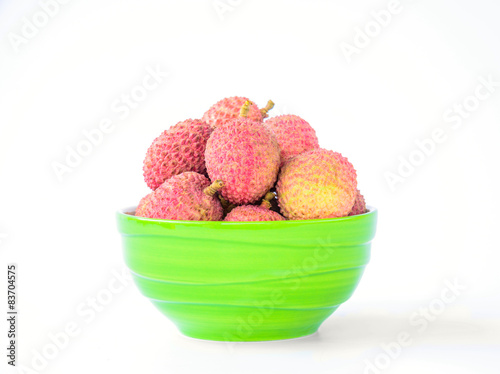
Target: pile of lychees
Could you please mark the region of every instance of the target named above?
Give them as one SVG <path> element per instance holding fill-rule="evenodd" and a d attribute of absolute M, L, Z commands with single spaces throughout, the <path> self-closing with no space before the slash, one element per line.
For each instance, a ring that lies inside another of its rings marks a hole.
<path fill-rule="evenodd" d="M 210 221 L 265 221 L 331 218 L 362 214 L 366 212 L 365 200 L 357 188 L 357 174 L 351 163 L 339 153 L 320 148 L 315 131 L 306 121 L 295 115 L 283 115 L 266 119 L 274 104 L 270 100 L 264 109 L 260 109 L 245 97 L 232 97 L 221 100 L 210 108 L 200 120 L 188 119 L 171 127 L 156 138 L 148 150 L 144 162 L 144 177 L 147 184 L 153 191 L 141 200 L 136 211 L 136 216 L 160 219 Z"/>

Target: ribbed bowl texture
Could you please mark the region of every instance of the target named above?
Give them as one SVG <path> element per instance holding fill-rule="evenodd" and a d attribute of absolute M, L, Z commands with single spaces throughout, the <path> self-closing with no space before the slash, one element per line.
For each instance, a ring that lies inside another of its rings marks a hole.
<path fill-rule="evenodd" d="M 233 342 L 289 339 L 309 335 L 317 331 L 322 322 L 352 295 L 370 258 L 370 246 L 376 230 L 377 210 L 368 206 L 369 212 L 362 215 L 332 219 L 260 222 L 210 222 L 158 220 L 134 216 L 135 207 L 117 212 L 118 227 L 123 239 L 124 258 L 141 293 L 146 297 L 187 336 L 202 339 Z"/>

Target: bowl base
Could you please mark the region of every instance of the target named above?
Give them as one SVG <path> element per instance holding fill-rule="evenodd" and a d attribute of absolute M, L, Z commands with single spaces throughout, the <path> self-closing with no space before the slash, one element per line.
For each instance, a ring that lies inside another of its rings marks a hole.
<path fill-rule="evenodd" d="M 319 329 L 314 332 L 310 334 L 302 336 L 294 337 L 295 338 L 275 339 L 262 340 L 244 341 L 218 341 L 214 339 L 205 339 L 187 335 L 182 332 L 179 329 L 179 334 L 184 338 L 201 341 L 204 342 L 221 342 L 234 344 L 235 343 L 261 343 L 270 342 L 289 341 L 293 341 L 297 340 L 308 339 L 312 337 L 317 335 L 319 333 Z"/>
<path fill-rule="evenodd" d="M 187 331 L 179 329 L 181 334 L 189 338 L 206 341 L 215 341 L 236 343 L 239 342 L 256 342 L 275 341 L 297 339 L 305 338 L 317 333 L 319 326 L 313 328 L 296 331 L 288 331 L 272 334 L 257 332 L 247 337 L 242 337 L 232 336 L 228 334 L 222 334 L 218 331 L 211 332 L 203 331 Z"/>
<path fill-rule="evenodd" d="M 303 309 L 271 308 L 263 308 L 239 306 L 202 305 L 198 304 L 153 302 L 158 309 L 175 323 L 182 334 L 195 339 L 231 342 L 240 342 L 284 340 L 308 336 L 315 333 L 323 321 L 327 318 L 337 309 L 338 305 L 330 307 Z"/>

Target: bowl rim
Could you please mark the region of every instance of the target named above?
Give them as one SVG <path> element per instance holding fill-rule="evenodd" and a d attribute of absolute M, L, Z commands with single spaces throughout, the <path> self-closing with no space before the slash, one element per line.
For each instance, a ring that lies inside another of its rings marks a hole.
<path fill-rule="evenodd" d="M 205 221 L 183 220 L 174 220 L 158 219 L 143 217 L 138 217 L 130 212 L 135 212 L 137 206 L 131 206 L 126 208 L 120 209 L 116 212 L 119 217 L 141 221 L 164 224 L 181 224 L 198 226 L 219 224 L 226 226 L 257 225 L 284 225 L 298 223 L 321 223 L 338 222 L 361 219 L 368 216 L 375 215 L 378 213 L 378 209 L 367 204 L 367 212 L 359 215 L 331 218 L 320 219 L 300 220 L 260 221 Z"/>

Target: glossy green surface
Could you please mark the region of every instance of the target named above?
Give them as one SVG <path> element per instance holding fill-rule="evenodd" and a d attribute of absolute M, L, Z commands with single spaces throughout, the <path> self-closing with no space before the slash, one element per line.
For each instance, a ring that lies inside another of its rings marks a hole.
<path fill-rule="evenodd" d="M 119 231 L 122 235 L 125 260 L 140 291 L 187 336 L 204 339 L 228 341 L 258 341 L 296 338 L 314 333 L 325 319 L 352 295 L 370 258 L 370 243 L 375 234 L 377 215 L 375 208 L 363 215 L 333 219 L 298 221 L 248 222 L 204 222 L 155 220 L 133 216 L 134 208 L 117 213 Z"/>

